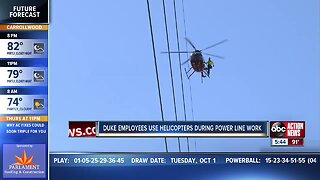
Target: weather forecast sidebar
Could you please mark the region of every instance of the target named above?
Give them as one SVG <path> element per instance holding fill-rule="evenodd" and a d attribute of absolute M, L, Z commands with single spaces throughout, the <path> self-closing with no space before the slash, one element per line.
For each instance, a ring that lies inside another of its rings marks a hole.
<path fill-rule="evenodd" d="M 29 1 L 17 0 L 1 0 L 0 5 L 2 9 L 0 13 L 0 132 L 1 146 L 0 150 L 1 164 L 0 162 L 1 175 L 0 179 L 48 179 L 48 21 L 48 0 Z"/>

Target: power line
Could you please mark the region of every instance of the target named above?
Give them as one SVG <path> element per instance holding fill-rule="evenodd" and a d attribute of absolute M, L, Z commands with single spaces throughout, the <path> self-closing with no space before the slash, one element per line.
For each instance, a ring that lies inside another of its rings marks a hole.
<path fill-rule="evenodd" d="M 175 94 L 174 83 L 173 76 L 172 65 L 171 56 L 169 52 L 168 55 L 170 71 L 171 83 L 172 88 L 173 100 L 174 106 L 175 120 L 178 121 L 177 112 L 176 103 Z M 165 24 L 166 38 L 167 47 L 167 51 L 170 52 L 170 47 L 168 31 L 167 18 L 166 12 L 165 1 L 163 0 L 162 2 L 163 8 L 164 20 Z M 178 136 L 178 144 L 179 152 L 181 152 L 180 138 Z"/>
<path fill-rule="evenodd" d="M 181 86 L 182 96 L 183 104 L 184 116 L 184 120 L 187 121 L 186 108 L 185 98 L 184 85 L 182 76 L 181 61 L 181 57 L 180 53 L 179 53 L 178 54 L 179 64 L 180 76 Z M 180 52 L 179 34 L 178 27 L 177 15 L 176 8 L 176 0 L 173 0 L 174 8 L 175 25 L 176 32 L 176 36 L 178 51 L 179 52 Z M 187 136 L 187 147 L 189 153 L 190 151 L 189 138 Z"/>
<path fill-rule="evenodd" d="M 192 90 L 191 83 L 191 79 L 189 79 L 189 89 L 190 97 L 191 111 L 192 119 L 194 122 L 194 114 L 193 101 Z M 183 16 L 184 30 L 184 34 L 186 38 L 187 36 L 186 22 L 185 18 L 186 20 L 185 15 L 185 11 L 184 0 L 182 0 L 182 4 Z M 185 43 L 186 51 L 188 51 L 188 47 L 187 40 Z M 195 151 L 197 151 L 197 147 L 196 138 L 194 142 L 195 144 Z M 187 58 L 189 58 L 188 56 L 187 54 Z"/>
<path fill-rule="evenodd" d="M 151 36 L 152 45 L 153 53 L 154 62 L 156 75 L 157 83 L 158 92 L 160 107 L 160 109 L 162 121 L 164 121 L 163 107 L 162 102 L 160 86 L 158 70 L 157 63 L 156 53 L 154 39 L 152 23 L 151 16 L 149 0 L 147 0 L 147 7 L 148 11 L 149 25 Z M 166 137 L 164 138 L 165 142 L 165 146 L 166 152 L 168 152 L 168 148 L 167 139 Z"/>

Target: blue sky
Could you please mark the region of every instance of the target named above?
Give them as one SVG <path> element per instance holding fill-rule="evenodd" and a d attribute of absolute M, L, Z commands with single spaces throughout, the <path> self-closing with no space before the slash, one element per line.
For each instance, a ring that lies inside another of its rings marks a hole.
<path fill-rule="evenodd" d="M 211 49 L 206 52 L 225 56 L 226 60 L 214 59 L 215 67 L 212 72 L 212 79 L 206 79 L 202 84 L 198 73 L 194 75 L 191 80 L 195 120 L 306 120 L 307 130 L 304 148 L 290 149 L 292 151 L 320 151 L 319 94 L 319 60 L 320 24 L 319 1 L 315 0 L 304 1 L 294 0 L 241 0 L 184 0 L 185 4 L 187 35 L 199 49 L 203 48 L 224 39 L 229 39 L 227 43 Z M 49 92 L 50 102 L 49 110 L 50 116 L 50 151 L 164 151 L 163 138 L 150 139 L 120 138 L 96 139 L 67 139 L 67 124 L 69 120 L 161 120 L 160 114 L 146 6 L 146 0 L 128 1 L 130 0 L 104 1 L 92 0 L 88 2 L 58 0 L 51 3 L 50 44 Z M 162 95 L 166 120 L 174 120 L 169 68 L 167 56 L 159 53 L 166 50 L 166 46 L 162 4 L 161 0 L 152 0 L 151 5 Z M 215 152 L 220 151 L 289 151 L 286 149 L 271 149 L 269 139 L 228 139 L 204 138 L 197 140 L 197 151 Z M 176 86 L 178 118 L 183 119 L 178 56 L 172 55 L 174 80 Z M 174 26 L 173 1 L 167 0 L 166 4 L 168 16 L 169 36 L 172 51 L 177 49 Z M 181 46 L 185 49 L 184 31 L 181 0 L 177 0 L 180 41 Z M 192 120 L 191 115 L 189 85 L 186 76 L 183 76 L 186 89 L 188 120 Z M 177 139 L 169 139 L 169 151 L 177 151 Z M 191 150 L 195 151 L 194 139 L 191 139 Z M 182 148 L 186 151 L 186 141 L 182 139 Z M 182 54 L 182 60 L 188 58 Z"/>

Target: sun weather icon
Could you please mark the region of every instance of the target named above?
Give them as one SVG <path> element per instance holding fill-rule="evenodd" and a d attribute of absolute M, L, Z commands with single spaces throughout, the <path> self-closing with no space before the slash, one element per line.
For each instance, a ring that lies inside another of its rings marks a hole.
<path fill-rule="evenodd" d="M 45 106 L 44 105 L 44 99 L 34 99 L 34 110 L 43 110 Z"/>

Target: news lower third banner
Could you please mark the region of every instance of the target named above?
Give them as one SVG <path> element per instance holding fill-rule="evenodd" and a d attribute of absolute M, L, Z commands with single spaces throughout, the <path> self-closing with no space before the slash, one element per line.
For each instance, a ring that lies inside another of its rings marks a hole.
<path fill-rule="evenodd" d="M 69 137 L 268 137 L 268 121 L 109 121 L 85 122 L 69 121 Z"/>

